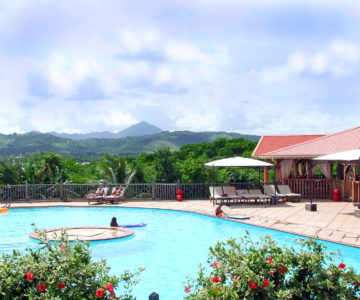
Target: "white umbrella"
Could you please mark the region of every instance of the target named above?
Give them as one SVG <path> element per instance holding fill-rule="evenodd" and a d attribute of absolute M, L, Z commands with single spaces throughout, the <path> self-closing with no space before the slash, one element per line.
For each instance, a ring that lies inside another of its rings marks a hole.
<path fill-rule="evenodd" d="M 360 157 L 360 149 L 354 149 L 352 150 L 344 151 L 321 156 L 313 159 L 313 160 L 324 161 L 340 161 L 347 162 L 354 161 L 358 161 Z"/>
<path fill-rule="evenodd" d="M 248 158 L 240 157 L 231 157 L 229 158 L 228 158 L 217 160 L 210 162 L 204 164 L 205 167 L 210 167 L 213 169 L 212 173 L 213 189 L 213 195 L 214 193 L 214 176 L 215 178 L 214 172 L 214 167 L 258 167 L 256 168 L 272 166 L 272 164 L 258 160 Z"/>
<path fill-rule="evenodd" d="M 269 163 L 258 160 L 248 158 L 240 157 L 230 157 L 232 158 L 228 158 L 217 160 L 210 162 L 204 164 L 205 167 L 269 167 L 273 165 Z"/>

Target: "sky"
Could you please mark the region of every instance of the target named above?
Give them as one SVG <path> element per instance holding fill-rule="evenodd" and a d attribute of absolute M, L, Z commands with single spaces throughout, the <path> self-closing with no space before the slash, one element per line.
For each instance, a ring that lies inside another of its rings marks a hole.
<path fill-rule="evenodd" d="M 360 125 L 360 2 L 343 0 L 294 0 L 290 1 L 270 0 L 155 0 L 151 1 L 93 0 L 0 0 L 0 133 L 22 133 L 30 131 L 80 133 L 103 131 L 117 132 L 141 121 L 146 121 L 164 130 L 217 131 L 228 131 L 246 134 L 304 134 L 331 133 Z"/>

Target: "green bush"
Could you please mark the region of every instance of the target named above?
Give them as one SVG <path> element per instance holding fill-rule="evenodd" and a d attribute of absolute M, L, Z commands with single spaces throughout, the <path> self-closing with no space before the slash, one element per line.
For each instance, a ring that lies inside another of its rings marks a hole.
<path fill-rule="evenodd" d="M 108 275 L 110 269 L 105 260 L 96 261 L 92 260 L 89 248 L 89 243 L 80 242 L 70 243 L 67 238 L 65 230 L 59 238 L 59 242 L 51 242 L 47 241 L 44 231 L 38 231 L 40 238 L 40 248 L 33 250 L 28 248 L 24 255 L 19 252 L 14 250 L 12 254 L 3 254 L 0 259 L 0 299 L 7 299 L 11 300 L 20 299 L 121 299 L 126 300 L 137 299 L 131 295 L 133 286 L 138 282 L 137 277 L 144 268 L 140 268 L 134 272 L 126 270 L 122 273 L 120 277 Z M 122 294 L 115 296 L 115 290 L 122 283 Z"/>
<path fill-rule="evenodd" d="M 205 274 L 208 268 L 201 266 L 196 280 L 189 279 L 184 290 L 187 295 L 186 299 L 297 299 L 359 299 L 360 276 L 354 272 L 353 268 L 346 266 L 342 261 L 339 253 L 331 252 L 327 254 L 325 246 L 311 239 L 296 240 L 300 250 L 294 248 L 280 247 L 268 236 L 259 241 L 252 241 L 248 233 L 238 242 L 234 239 L 217 243 L 210 251 L 208 262 L 210 266 L 209 274 Z"/>

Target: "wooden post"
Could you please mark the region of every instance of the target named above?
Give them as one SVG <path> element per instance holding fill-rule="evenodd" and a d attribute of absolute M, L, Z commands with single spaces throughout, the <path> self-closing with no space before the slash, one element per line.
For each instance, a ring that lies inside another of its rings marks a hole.
<path fill-rule="evenodd" d="M 358 171 L 359 179 L 358 183 L 359 181 L 358 186 L 358 208 L 360 211 L 360 158 L 359 156 L 358 165 Z"/>
<path fill-rule="evenodd" d="M 66 198 L 64 194 L 64 185 L 62 181 L 60 184 L 60 199 L 63 200 Z"/>
<path fill-rule="evenodd" d="M 25 199 L 27 202 L 28 198 L 28 183 L 29 182 L 25 181 Z"/>
<path fill-rule="evenodd" d="M 156 181 L 152 180 L 152 200 L 155 200 L 155 182 Z"/>
<path fill-rule="evenodd" d="M 313 203 L 313 176 L 312 167 L 312 163 L 311 159 L 308 163 L 309 169 L 308 167 L 309 171 L 310 179 L 310 186 L 311 194 L 310 203 L 306 203 L 305 208 L 306 211 L 317 211 L 317 204 Z"/>

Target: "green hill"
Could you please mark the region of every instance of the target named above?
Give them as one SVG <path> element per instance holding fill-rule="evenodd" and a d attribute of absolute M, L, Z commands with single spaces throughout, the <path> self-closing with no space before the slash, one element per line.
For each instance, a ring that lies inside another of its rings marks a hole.
<path fill-rule="evenodd" d="M 200 132 L 180 131 L 170 132 L 164 131 L 160 133 L 151 135 L 129 137 L 114 139 L 115 138 L 105 139 L 94 138 L 90 139 L 75 140 L 53 136 L 54 135 L 36 132 L 32 132 L 24 134 L 12 134 L 8 135 L 0 134 L 0 156 L 2 157 L 13 155 L 20 155 L 27 156 L 41 151 L 58 153 L 65 156 L 72 156 L 85 159 L 98 157 L 107 152 L 114 155 L 137 155 L 143 152 L 151 152 L 159 148 L 168 147 L 172 150 L 176 150 L 181 146 L 185 144 L 191 144 L 205 142 L 210 142 L 219 137 L 234 138 L 242 138 L 254 141 L 258 141 L 260 136 L 248 135 L 244 135 L 236 133 L 216 132 Z"/>

